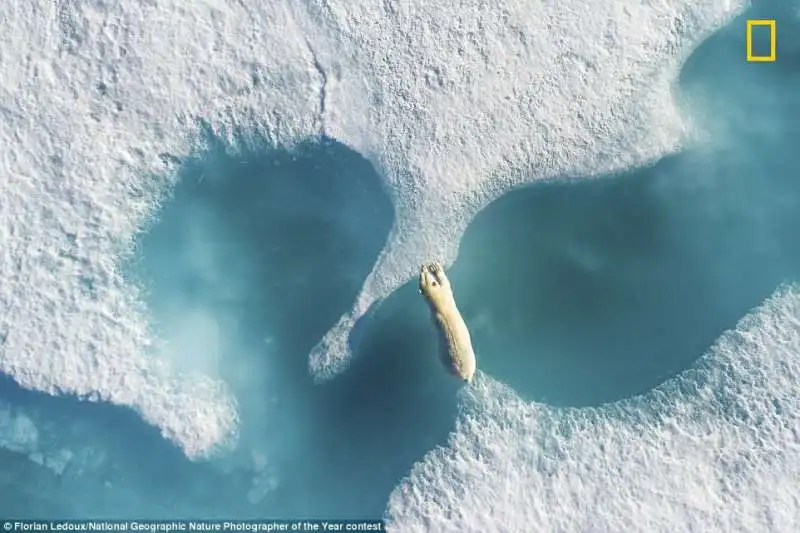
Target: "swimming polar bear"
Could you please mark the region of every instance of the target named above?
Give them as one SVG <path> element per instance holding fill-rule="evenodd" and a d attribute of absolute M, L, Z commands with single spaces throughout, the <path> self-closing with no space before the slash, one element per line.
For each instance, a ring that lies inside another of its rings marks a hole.
<path fill-rule="evenodd" d="M 456 305 L 451 285 L 442 267 L 439 263 L 422 264 L 419 280 L 419 292 L 428 302 L 431 312 L 440 334 L 440 355 L 442 362 L 450 373 L 470 383 L 476 370 L 476 360 L 469 331 Z"/>

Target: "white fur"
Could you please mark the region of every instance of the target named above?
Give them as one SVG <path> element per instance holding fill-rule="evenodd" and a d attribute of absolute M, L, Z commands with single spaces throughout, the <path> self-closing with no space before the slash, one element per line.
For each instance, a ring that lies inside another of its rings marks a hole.
<path fill-rule="evenodd" d="M 453 374 L 470 383 L 476 370 L 476 360 L 468 328 L 456 305 L 451 285 L 445 274 L 442 266 L 438 263 L 432 263 L 421 267 L 419 280 L 420 286 L 420 294 L 424 296 L 430 307 L 434 320 L 438 327 L 440 334 L 440 354 L 444 365 Z"/>

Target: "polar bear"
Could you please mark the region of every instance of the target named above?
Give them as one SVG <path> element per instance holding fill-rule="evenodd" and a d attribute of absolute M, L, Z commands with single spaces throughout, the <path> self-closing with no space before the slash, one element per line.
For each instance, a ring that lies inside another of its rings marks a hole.
<path fill-rule="evenodd" d="M 442 267 L 439 263 L 422 264 L 419 280 L 419 292 L 426 299 L 440 334 L 440 355 L 442 362 L 451 374 L 460 378 L 469 383 L 472 379 L 476 369 L 476 360 L 469 331 L 456 305 L 451 285 Z"/>

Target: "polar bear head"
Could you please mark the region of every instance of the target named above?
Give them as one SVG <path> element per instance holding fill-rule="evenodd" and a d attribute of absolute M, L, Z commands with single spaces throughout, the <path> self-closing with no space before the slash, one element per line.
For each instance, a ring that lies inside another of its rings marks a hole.
<path fill-rule="evenodd" d="M 452 288 L 441 264 L 435 262 L 422 265 L 419 278 L 419 293 L 424 296 L 433 310 L 439 312 L 454 304 Z"/>

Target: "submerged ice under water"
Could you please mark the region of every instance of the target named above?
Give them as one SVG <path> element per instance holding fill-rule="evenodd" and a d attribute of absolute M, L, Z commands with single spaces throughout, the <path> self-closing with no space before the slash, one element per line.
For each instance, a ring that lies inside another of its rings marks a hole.
<path fill-rule="evenodd" d="M 140 287 L 158 343 L 151 350 L 184 374 L 220 377 L 238 403 L 238 446 L 206 463 L 194 463 L 126 409 L 24 391 L 7 382 L 0 385 L 2 444 L 13 452 L 1 456 L 0 513 L 34 516 L 375 516 L 387 511 L 396 531 L 776 531 L 797 530 L 800 510 L 789 489 L 798 483 L 797 354 L 800 347 L 799 291 L 783 289 L 712 348 L 712 343 L 783 283 L 800 279 L 800 251 L 793 245 L 800 220 L 798 165 L 794 150 L 799 114 L 797 20 L 782 16 L 780 61 L 770 66 L 743 62 L 743 18 L 703 43 L 684 68 L 679 91 L 684 108 L 709 135 L 707 142 L 652 167 L 590 181 L 542 184 L 514 191 L 485 208 L 469 226 L 450 274 L 474 336 L 482 373 L 475 387 L 459 392 L 432 355 L 437 341 L 413 281 L 404 285 L 359 322 L 350 339 L 356 356 L 347 374 L 318 386 L 308 376 L 306 354 L 356 296 L 384 244 L 395 214 L 377 173 L 362 157 L 328 138 L 286 151 L 271 151 L 250 140 L 236 153 L 211 132 L 207 150 L 180 161 L 178 183 L 138 242 L 135 256 L 126 268 L 127 281 Z"/>

